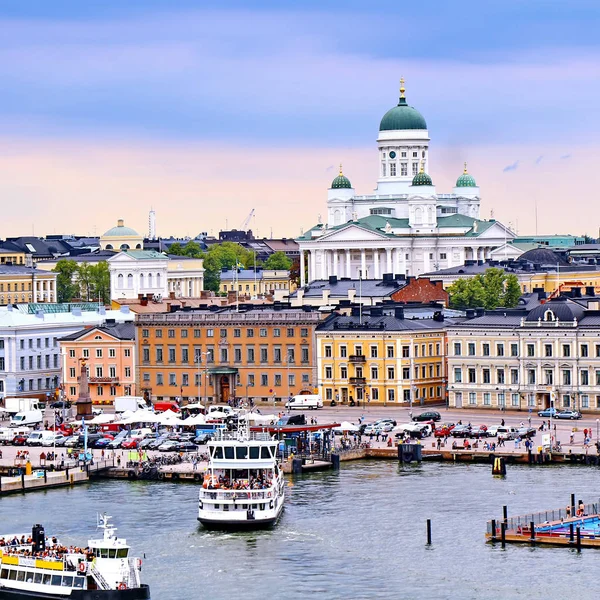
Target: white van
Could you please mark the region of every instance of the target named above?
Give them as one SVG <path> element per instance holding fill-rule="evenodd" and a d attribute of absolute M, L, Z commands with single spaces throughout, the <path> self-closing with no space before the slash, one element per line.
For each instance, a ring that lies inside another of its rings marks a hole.
<path fill-rule="evenodd" d="M 142 439 L 154 433 L 152 429 L 148 428 L 140 428 L 138 429 L 133 429 L 131 430 L 129 438 L 132 439 Z"/>
<path fill-rule="evenodd" d="M 313 394 L 305 394 L 303 395 L 298 395 L 294 396 L 286 402 L 286 407 L 288 410 L 295 409 L 318 409 L 323 407 L 323 403 L 322 399 L 319 395 Z"/>
<path fill-rule="evenodd" d="M 29 427 L 19 427 L 15 428 L 0 428 L 0 444 L 10 444 L 15 437 L 20 435 L 27 436 L 30 434 L 31 430 Z"/>
<path fill-rule="evenodd" d="M 10 427 L 14 427 L 30 425 L 36 425 L 42 423 L 43 419 L 43 415 L 42 411 L 38 410 L 34 410 L 30 411 L 23 411 L 18 413 L 10 419 Z"/>

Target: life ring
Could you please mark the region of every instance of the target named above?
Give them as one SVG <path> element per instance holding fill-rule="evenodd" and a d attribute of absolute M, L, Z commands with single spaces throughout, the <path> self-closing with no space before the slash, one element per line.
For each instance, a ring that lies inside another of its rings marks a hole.
<path fill-rule="evenodd" d="M 122 582 L 118 584 L 118 590 L 125 590 L 127 589 L 127 585 L 123 582 Z"/>
<path fill-rule="evenodd" d="M 267 497 L 270 498 L 272 497 L 272 493 L 270 491 L 267 493 Z"/>
<path fill-rule="evenodd" d="M 87 569 L 87 566 L 85 562 L 80 562 L 78 568 L 79 572 L 81 573 L 85 573 Z"/>
<path fill-rule="evenodd" d="M 137 561 L 137 567 L 141 572 L 142 566 L 142 559 L 138 558 Z"/>

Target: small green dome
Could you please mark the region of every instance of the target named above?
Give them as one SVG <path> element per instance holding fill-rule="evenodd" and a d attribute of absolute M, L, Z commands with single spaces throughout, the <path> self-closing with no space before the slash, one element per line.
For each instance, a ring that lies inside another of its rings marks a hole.
<path fill-rule="evenodd" d="M 472 175 L 468 174 L 466 164 L 465 162 L 463 174 L 458 178 L 456 183 L 456 187 L 477 187 L 475 180 Z"/>
<path fill-rule="evenodd" d="M 140 237 L 137 232 L 131 228 L 124 226 L 124 221 L 119 218 L 117 226 L 110 229 L 104 233 L 102 237 L 113 237 L 136 236 Z"/>
<path fill-rule="evenodd" d="M 333 180 L 331 185 L 331 189 L 337 189 L 344 188 L 348 189 L 352 188 L 351 182 L 347 177 L 343 175 L 342 169 L 342 165 L 340 163 L 340 168 L 339 175 Z"/>
<path fill-rule="evenodd" d="M 433 184 L 431 177 L 426 173 L 425 174 L 424 170 L 422 165 L 420 171 L 414 177 L 412 181 L 412 186 L 432 186 Z"/>

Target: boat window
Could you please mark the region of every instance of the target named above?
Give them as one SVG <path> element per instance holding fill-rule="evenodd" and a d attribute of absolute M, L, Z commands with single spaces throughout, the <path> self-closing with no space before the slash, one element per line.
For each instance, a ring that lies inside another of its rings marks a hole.
<path fill-rule="evenodd" d="M 8 569 L 3 567 L 0 573 L 0 578 L 4 579 L 8 579 Z"/>
<path fill-rule="evenodd" d="M 259 457 L 259 447 L 257 446 L 254 446 L 250 447 L 250 458 L 253 459 L 258 459 Z"/>
<path fill-rule="evenodd" d="M 25 572 L 21 570 L 19 570 L 17 576 L 17 581 L 21 581 L 19 582 L 25 581 Z"/>
<path fill-rule="evenodd" d="M 39 584 L 43 583 L 42 582 L 42 573 L 40 573 L 36 572 L 34 578 L 34 583 Z"/>
<path fill-rule="evenodd" d="M 26 582 L 29 583 L 33 583 L 34 579 L 34 573 L 29 571 L 30 572 L 26 572 Z"/>
<path fill-rule="evenodd" d="M 127 558 L 128 554 L 128 550 L 126 549 L 118 549 L 117 552 L 117 558 Z"/>
<path fill-rule="evenodd" d="M 228 459 L 234 459 L 234 448 L 231 446 L 227 446 L 224 448 L 225 454 L 225 458 Z"/>
<path fill-rule="evenodd" d="M 73 587 L 73 577 L 71 576 L 63 576 L 62 583 L 63 586 Z"/>
<path fill-rule="evenodd" d="M 60 586 L 61 584 L 61 576 L 59 575 L 52 575 L 52 578 L 51 585 L 56 586 Z"/>
<path fill-rule="evenodd" d="M 102 549 L 101 548 L 100 553 L 101 558 L 108 558 L 108 549 Z"/>
<path fill-rule="evenodd" d="M 248 448 L 243 446 L 238 446 L 236 449 L 236 459 L 240 460 L 241 459 L 245 459 L 247 458 Z"/>
<path fill-rule="evenodd" d="M 267 459 L 271 458 L 268 447 L 262 447 L 261 450 L 261 458 L 263 459 Z"/>
<path fill-rule="evenodd" d="M 116 549 L 109 549 L 109 558 L 116 558 Z"/>
<path fill-rule="evenodd" d="M 222 459 L 223 457 L 223 448 L 221 447 L 214 447 L 213 450 L 213 457 L 216 459 Z"/>
<path fill-rule="evenodd" d="M 272 458 L 273 457 L 275 457 L 276 451 L 277 446 L 270 446 L 270 450 Z"/>
<path fill-rule="evenodd" d="M 43 584 L 48 585 L 51 583 L 51 575 L 49 574 L 43 574 Z"/>
<path fill-rule="evenodd" d="M 76 588 L 83 589 L 85 579 L 82 577 L 75 577 L 74 587 Z"/>
<path fill-rule="evenodd" d="M 16 580 L 17 575 L 17 571 L 15 570 L 10 570 L 9 577 L 10 580 Z"/>

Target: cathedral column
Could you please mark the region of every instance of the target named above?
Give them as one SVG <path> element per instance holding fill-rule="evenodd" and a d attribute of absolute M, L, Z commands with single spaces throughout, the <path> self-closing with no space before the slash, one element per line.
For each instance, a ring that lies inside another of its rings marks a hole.
<path fill-rule="evenodd" d="M 363 279 L 365 278 L 366 270 L 366 253 L 365 248 L 361 249 L 361 278 Z"/>
<path fill-rule="evenodd" d="M 323 279 L 327 279 L 326 270 L 327 250 L 321 250 L 320 255 L 321 259 L 320 266 L 320 279 L 325 280 Z"/>
<path fill-rule="evenodd" d="M 392 249 L 390 248 L 385 248 L 386 254 L 386 269 L 387 273 L 392 273 L 393 275 L 392 256 Z"/>
<path fill-rule="evenodd" d="M 401 268 L 401 251 L 400 247 L 395 249 L 394 270 L 394 274 L 400 274 L 402 273 Z"/>
<path fill-rule="evenodd" d="M 351 278 L 351 254 L 349 249 L 345 249 L 345 259 L 346 265 L 345 263 L 346 272 L 346 276 L 347 278 Z"/>
<path fill-rule="evenodd" d="M 460 249 L 460 265 L 464 265 L 466 258 L 466 250 L 464 246 L 463 245 Z"/>
<path fill-rule="evenodd" d="M 338 276 L 339 272 L 339 263 L 338 250 L 336 249 L 334 250 L 333 251 L 333 275 Z"/>
<path fill-rule="evenodd" d="M 379 253 L 379 249 L 375 249 L 374 251 L 373 249 L 374 265 L 374 279 L 380 279 L 379 259 L 380 258 Z"/>
<path fill-rule="evenodd" d="M 306 282 L 305 279 L 305 255 L 303 250 L 301 250 L 300 253 L 300 287 L 304 287 Z"/>

